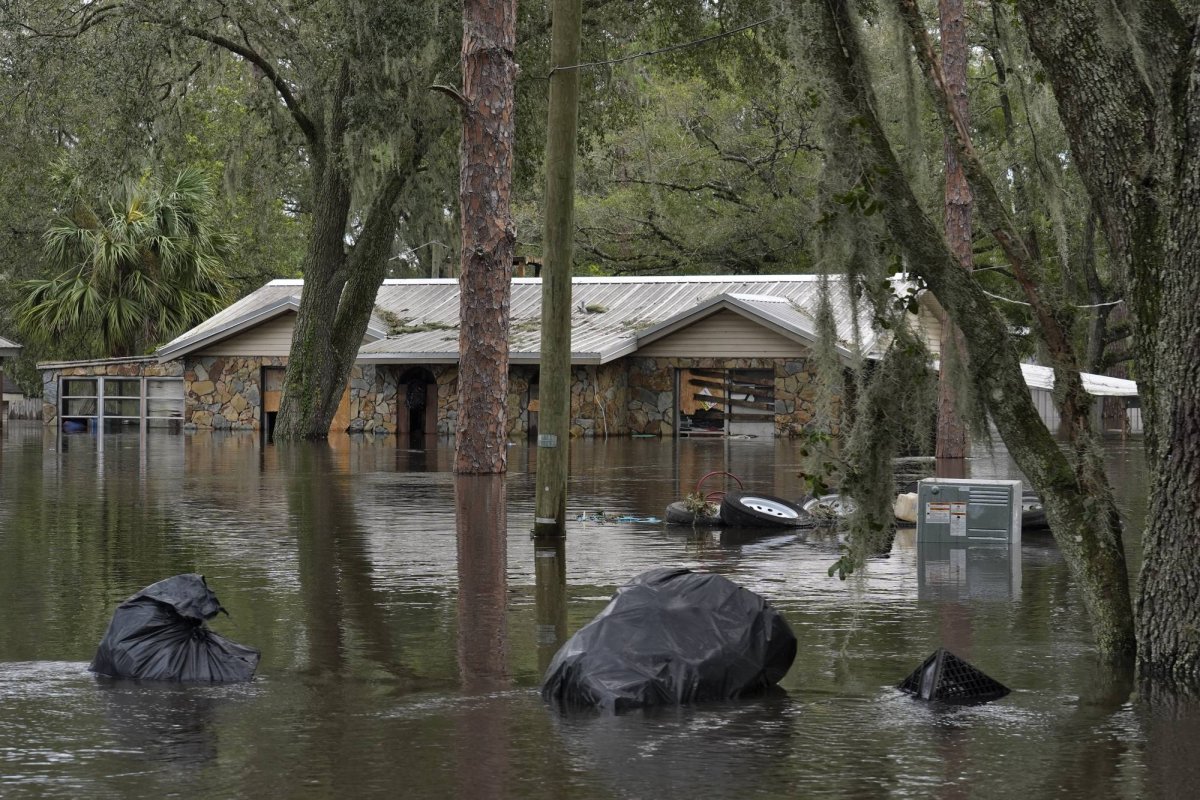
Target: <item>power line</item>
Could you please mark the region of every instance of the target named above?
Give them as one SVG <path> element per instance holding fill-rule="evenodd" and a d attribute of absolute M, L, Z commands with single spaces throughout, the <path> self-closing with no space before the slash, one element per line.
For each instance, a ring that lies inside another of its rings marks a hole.
<path fill-rule="evenodd" d="M 782 18 L 784 14 L 778 14 L 771 17 L 754 22 L 717 34 L 712 35 L 688 42 L 680 43 L 653 50 L 645 51 L 614 59 L 604 61 L 588 62 L 578 64 L 555 67 L 550 71 L 551 77 L 555 72 L 562 71 L 577 70 L 593 67 L 620 63 L 632 60 L 696 46 L 737 34 L 738 33 L 768 24 Z"/>
<path fill-rule="evenodd" d="M 994 299 L 1018 305 L 1027 306 L 1031 306 L 1030 303 L 1009 298 L 983 290 L 984 294 Z M 1085 309 L 1114 306 L 1124 302 L 1123 299 L 1113 301 L 1087 305 L 1073 305 L 1074 308 Z"/>

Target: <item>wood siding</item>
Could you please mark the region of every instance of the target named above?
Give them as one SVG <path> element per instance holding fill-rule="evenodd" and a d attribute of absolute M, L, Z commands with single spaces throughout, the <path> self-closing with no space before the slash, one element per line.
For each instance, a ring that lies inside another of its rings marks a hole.
<path fill-rule="evenodd" d="M 638 349 L 637 355 L 652 357 L 711 357 L 786 358 L 808 353 L 808 348 L 732 311 L 722 310 L 683 329 Z"/>
<path fill-rule="evenodd" d="M 918 335 L 923 338 L 930 353 L 936 359 L 940 357 L 941 324 L 934 312 L 926 303 L 920 303 L 918 313 L 915 319 L 915 329 Z"/>
<path fill-rule="evenodd" d="M 242 333 L 204 347 L 194 354 L 200 356 L 289 356 L 295 316 L 294 312 L 288 312 Z"/>

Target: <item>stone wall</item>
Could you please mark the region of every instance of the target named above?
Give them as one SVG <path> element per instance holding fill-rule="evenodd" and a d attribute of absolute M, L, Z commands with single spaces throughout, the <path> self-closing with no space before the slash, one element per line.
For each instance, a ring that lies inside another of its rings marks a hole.
<path fill-rule="evenodd" d="M 571 373 L 572 437 L 614 436 L 635 433 L 674 436 L 676 419 L 675 374 L 681 368 L 736 369 L 773 369 L 776 395 L 775 434 L 785 436 L 797 433 L 813 420 L 816 376 L 805 359 L 731 358 L 653 358 L 633 356 L 605 365 L 575 366 Z M 251 357 L 215 356 L 160 363 L 151 359 L 109 364 L 93 364 L 45 370 L 43 381 L 43 419 L 48 426 L 57 422 L 58 376 L 184 377 L 184 424 L 187 429 L 259 430 L 261 426 L 261 368 L 286 366 L 287 357 Z M 350 431 L 394 435 L 403 398 L 398 393 L 399 377 L 409 366 L 360 364 L 353 368 L 350 379 Z M 517 364 L 511 368 L 507 406 L 509 438 L 515 440 L 526 438 L 530 427 L 530 383 L 536 379 L 537 367 Z M 453 365 L 422 365 L 436 378 L 438 399 L 437 434 L 454 435 L 457 421 L 457 367 Z"/>
<path fill-rule="evenodd" d="M 202 356 L 194 359 L 187 358 L 184 371 L 185 390 L 184 429 L 247 430 L 259 430 L 261 425 L 262 388 L 261 373 L 263 367 L 281 367 L 286 365 L 287 357 Z"/>
<path fill-rule="evenodd" d="M 631 357 L 622 361 L 628 364 L 628 432 L 671 436 L 675 434 L 676 414 L 675 382 L 677 369 L 686 368 L 715 369 L 769 369 L 774 371 L 776 408 L 774 417 L 776 436 L 796 435 L 811 422 L 815 415 L 816 381 L 815 370 L 804 358 L 787 359 L 769 358 L 727 358 Z"/>
<path fill-rule="evenodd" d="M 571 400 L 571 423 L 570 432 L 572 437 L 600 437 L 630 434 L 629 419 L 630 395 L 627 365 L 623 360 L 604 365 L 590 366 L 577 366 L 572 369 Z"/>
<path fill-rule="evenodd" d="M 127 378 L 150 377 L 184 377 L 184 364 L 178 360 L 161 363 L 152 358 L 138 358 L 125 361 L 105 363 L 82 363 L 78 365 L 51 368 L 43 370 L 42 416 L 43 424 L 47 426 L 55 426 L 58 422 L 59 377 L 123 377 Z"/>
<path fill-rule="evenodd" d="M 350 377 L 350 420 L 349 431 L 393 434 L 397 432 L 398 408 L 398 381 L 399 371 L 393 367 L 370 364 L 353 366 Z"/>

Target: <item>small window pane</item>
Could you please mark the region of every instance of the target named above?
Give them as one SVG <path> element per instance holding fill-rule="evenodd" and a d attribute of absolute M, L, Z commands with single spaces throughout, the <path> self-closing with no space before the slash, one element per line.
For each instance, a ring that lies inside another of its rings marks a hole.
<path fill-rule="evenodd" d="M 182 418 L 183 412 L 183 400 L 164 400 L 149 398 L 147 400 L 147 417 L 177 419 Z"/>
<path fill-rule="evenodd" d="M 95 399 L 79 399 L 64 399 L 63 404 L 63 416 L 80 417 L 91 416 L 95 416 L 97 412 L 97 404 Z"/>
<path fill-rule="evenodd" d="M 170 399 L 182 401 L 184 396 L 183 385 L 183 381 L 178 379 L 147 379 L 147 396 L 153 398 Z"/>
<path fill-rule="evenodd" d="M 147 397 L 147 417 L 169 419 L 181 419 L 183 415 L 184 400 L 183 395 L 183 381 L 178 379 L 147 379 L 146 385 Z"/>
<path fill-rule="evenodd" d="M 62 395 L 65 397 L 95 397 L 97 394 L 97 383 L 96 379 L 71 378 L 62 380 Z"/>
<path fill-rule="evenodd" d="M 131 417 L 136 418 L 140 416 L 141 403 L 139 398 L 131 399 L 106 399 L 104 402 L 104 412 L 106 416 L 119 417 Z"/>
<path fill-rule="evenodd" d="M 105 397 L 140 397 L 141 392 L 140 385 L 140 380 L 134 379 L 114 379 L 110 378 L 105 380 L 104 391 Z"/>

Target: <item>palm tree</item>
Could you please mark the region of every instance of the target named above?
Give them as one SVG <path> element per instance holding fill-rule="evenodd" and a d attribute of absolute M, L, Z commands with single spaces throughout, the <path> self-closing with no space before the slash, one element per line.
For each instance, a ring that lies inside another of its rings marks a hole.
<path fill-rule="evenodd" d="M 193 326 L 225 306 L 229 293 L 225 264 L 235 242 L 231 235 L 214 230 L 211 222 L 215 197 L 212 182 L 201 170 L 188 167 L 164 184 L 147 175 L 136 181 L 127 181 L 118 195 L 105 203 L 102 214 L 80 199 L 70 213 L 55 220 L 44 234 L 45 256 L 61 272 L 56 277 L 24 282 L 26 294 L 17 309 L 17 319 L 28 337 L 58 350 L 65 341 L 87 352 L 78 355 L 128 356 L 142 353 Z"/>

